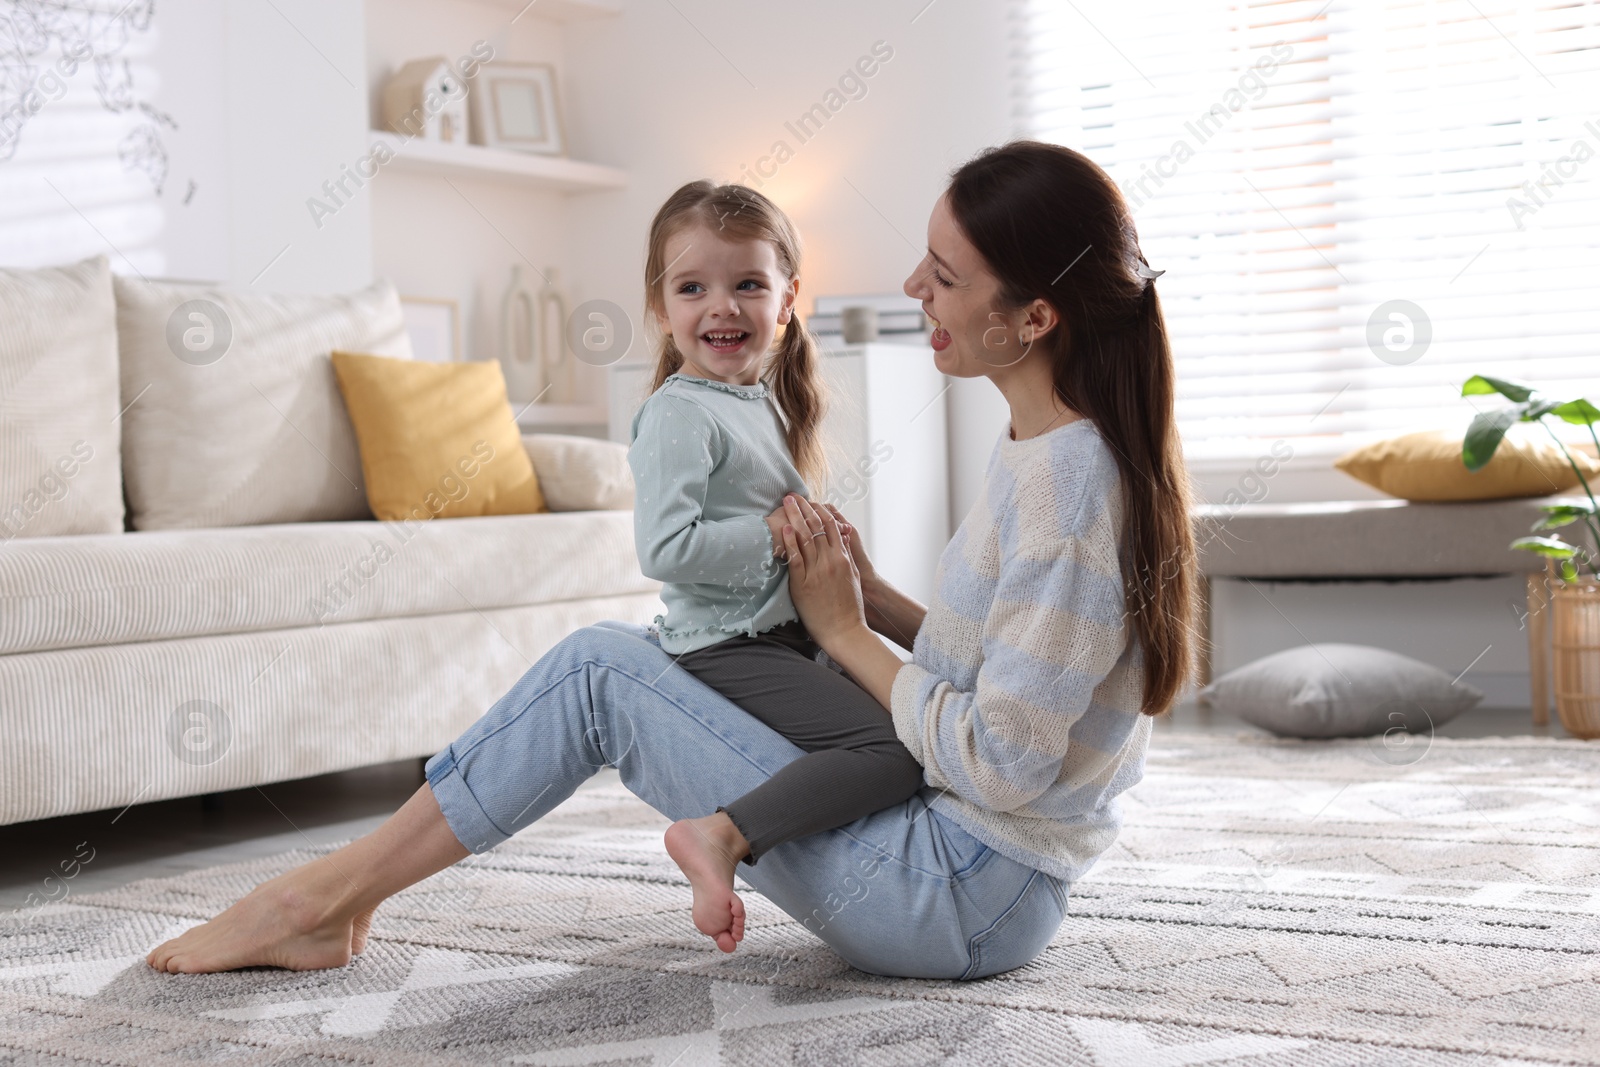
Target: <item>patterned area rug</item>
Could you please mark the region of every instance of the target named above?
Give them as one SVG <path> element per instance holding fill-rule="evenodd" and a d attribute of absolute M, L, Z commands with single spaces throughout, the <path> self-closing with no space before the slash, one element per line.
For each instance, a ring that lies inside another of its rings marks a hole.
<path fill-rule="evenodd" d="M 882 979 L 849 970 L 800 926 L 752 892 L 746 946 L 724 958 L 689 926 L 687 886 L 660 847 L 663 820 L 615 784 L 583 791 L 535 828 L 396 897 L 379 910 L 368 951 L 344 970 L 298 973 L 262 969 L 209 976 L 159 976 L 141 962 L 149 947 L 223 908 L 254 884 L 315 854 L 306 851 L 151 881 L 0 920 L 0 1064 L 139 1064 L 216 1061 L 238 1064 L 605 1064 L 620 1067 L 972 1064 L 1162 1067 L 1188 1065 L 1600 1064 L 1600 820 L 1597 815 L 1600 746 L 1532 739 L 1444 740 L 1396 751 L 1365 742 L 1302 742 L 1158 735 L 1145 781 L 1129 795 L 1122 840 L 1074 890 L 1070 915 L 1050 948 L 1029 967 L 972 984 Z"/>

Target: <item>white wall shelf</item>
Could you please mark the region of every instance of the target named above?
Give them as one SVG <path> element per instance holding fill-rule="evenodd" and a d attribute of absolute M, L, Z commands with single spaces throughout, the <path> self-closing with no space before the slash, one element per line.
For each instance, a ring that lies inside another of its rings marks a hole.
<path fill-rule="evenodd" d="M 482 0 L 490 5 L 517 12 L 540 16 L 561 22 L 576 22 L 618 16 L 622 10 L 619 5 L 601 0 L 532 0 Z"/>
<path fill-rule="evenodd" d="M 623 188 L 628 180 L 626 172 L 612 167 L 555 156 L 544 156 L 471 145 L 431 142 L 374 129 L 370 134 L 372 145 L 385 144 L 395 157 L 384 166 L 399 171 L 465 177 L 486 178 L 529 187 L 562 192 L 587 192 Z"/>
<path fill-rule="evenodd" d="M 512 402 L 513 411 L 517 413 L 517 425 L 525 432 L 535 432 L 545 427 L 556 426 L 606 426 L 608 421 L 608 407 L 603 404 L 570 404 L 538 403 L 527 405 Z"/>

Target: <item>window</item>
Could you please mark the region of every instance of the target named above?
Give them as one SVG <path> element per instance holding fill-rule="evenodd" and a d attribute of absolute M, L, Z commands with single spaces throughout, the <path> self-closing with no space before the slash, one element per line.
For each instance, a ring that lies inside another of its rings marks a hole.
<path fill-rule="evenodd" d="M 1320 0 L 1029 0 L 1014 6 L 1016 121 L 1023 134 L 1077 148 L 1103 166 L 1125 191 L 1149 263 L 1169 272 L 1158 281 L 1179 372 L 1178 416 L 1188 455 L 1201 463 L 1267 454 L 1274 440 L 1290 441 L 1296 454 L 1331 457 L 1358 442 L 1418 429 L 1462 427 L 1473 411 L 1458 385 L 1473 372 L 1525 379 L 1557 391 L 1595 394 L 1600 380 L 1600 1 Z"/>

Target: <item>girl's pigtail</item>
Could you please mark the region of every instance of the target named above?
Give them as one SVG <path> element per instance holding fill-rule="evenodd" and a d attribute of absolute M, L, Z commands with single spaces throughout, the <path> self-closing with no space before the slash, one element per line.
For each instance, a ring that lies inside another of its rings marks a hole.
<path fill-rule="evenodd" d="M 648 392 L 652 394 L 661 387 L 669 376 L 681 370 L 685 359 L 670 335 L 664 335 L 660 347 L 654 375 L 654 379 Z"/>
<path fill-rule="evenodd" d="M 817 500 L 824 496 L 829 472 L 821 431 L 827 403 L 827 393 L 821 371 L 821 356 L 818 344 L 796 311 L 792 314 L 781 341 L 771 360 L 766 378 L 768 386 L 786 421 L 786 440 L 797 469 Z"/>

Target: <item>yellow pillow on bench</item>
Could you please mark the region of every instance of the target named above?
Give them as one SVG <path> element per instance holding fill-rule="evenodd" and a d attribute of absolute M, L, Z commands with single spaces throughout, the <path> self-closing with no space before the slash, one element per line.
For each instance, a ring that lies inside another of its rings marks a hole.
<path fill-rule="evenodd" d="M 535 472 L 512 415 L 500 363 L 493 361 L 435 363 L 335 351 L 330 355 L 358 442 L 369 506 L 377 519 L 389 521 L 468 516 L 536 513 L 547 511 Z"/>
<path fill-rule="evenodd" d="M 1372 443 L 1338 458 L 1335 468 L 1394 497 L 1421 502 L 1485 500 L 1545 496 L 1573 489 L 1580 482 L 1556 445 L 1508 434 L 1489 463 L 1477 472 L 1469 471 L 1462 460 L 1462 432 L 1426 431 Z M 1573 450 L 1574 460 L 1594 487 L 1600 466 L 1582 451 Z"/>

